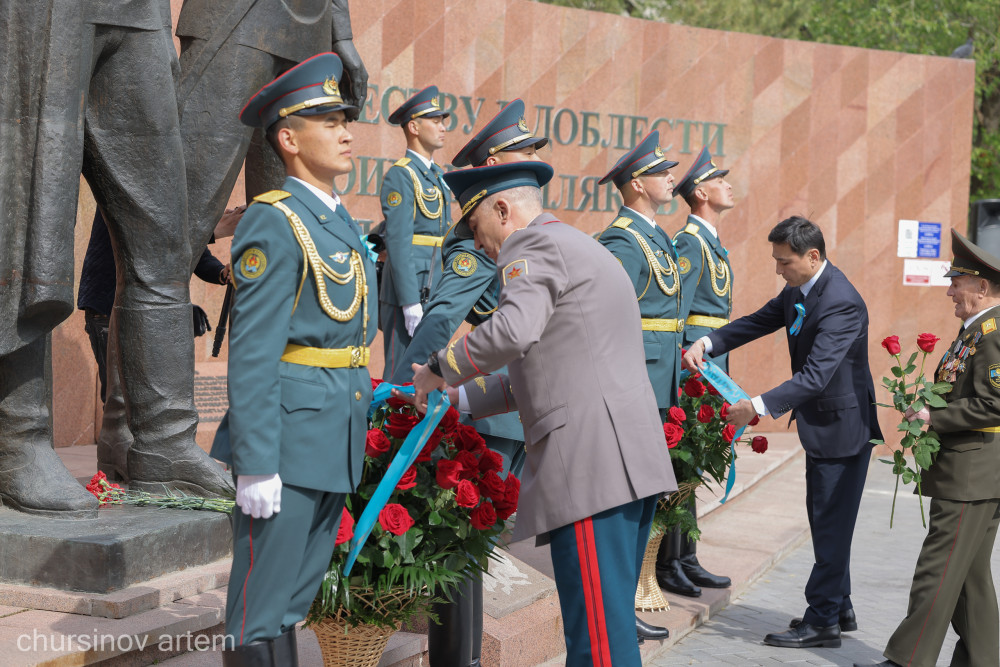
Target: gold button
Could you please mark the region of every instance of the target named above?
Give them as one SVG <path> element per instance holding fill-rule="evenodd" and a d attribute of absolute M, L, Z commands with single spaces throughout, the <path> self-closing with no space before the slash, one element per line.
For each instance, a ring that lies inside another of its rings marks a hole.
<path fill-rule="evenodd" d="M 360 401 L 362 396 L 361 392 L 360 391 L 356 391 L 355 398 Z"/>

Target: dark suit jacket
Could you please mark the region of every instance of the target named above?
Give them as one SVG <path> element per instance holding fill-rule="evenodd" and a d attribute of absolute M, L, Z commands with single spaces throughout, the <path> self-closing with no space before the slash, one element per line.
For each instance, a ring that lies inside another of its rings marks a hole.
<path fill-rule="evenodd" d="M 776 417 L 792 409 L 802 445 L 809 455 L 819 458 L 835 458 L 855 455 L 870 446 L 869 439 L 882 437 L 876 417 L 874 387 L 868 364 L 868 313 L 864 301 L 843 273 L 829 262 L 804 301 L 806 313 L 801 331 L 797 336 L 787 334 L 793 377 L 761 396 L 770 414 Z M 756 312 L 735 321 L 710 334 L 714 354 L 730 350 L 784 327 L 790 327 L 796 316 L 794 306 L 800 288 L 786 286 L 781 293 Z"/>

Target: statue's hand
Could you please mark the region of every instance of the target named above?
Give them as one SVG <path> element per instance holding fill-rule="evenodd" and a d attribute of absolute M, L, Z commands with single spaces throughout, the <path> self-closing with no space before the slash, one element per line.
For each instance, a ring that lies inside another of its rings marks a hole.
<path fill-rule="evenodd" d="M 367 98 L 367 88 L 368 74 L 352 40 L 338 40 L 333 42 L 332 49 L 340 58 L 343 63 L 344 69 L 347 75 L 347 86 L 341 85 L 341 91 L 345 101 L 357 107 L 356 111 L 349 110 L 345 112 L 350 120 L 357 120 L 360 114 L 360 110 Z"/>

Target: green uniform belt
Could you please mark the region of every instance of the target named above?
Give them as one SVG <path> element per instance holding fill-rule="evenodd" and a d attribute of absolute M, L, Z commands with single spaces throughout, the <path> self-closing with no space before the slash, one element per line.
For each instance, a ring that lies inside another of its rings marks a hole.
<path fill-rule="evenodd" d="M 684 327 L 684 322 L 677 319 L 669 319 L 641 318 L 641 326 L 642 330 L 647 331 L 674 332 L 682 332 Z"/>
<path fill-rule="evenodd" d="M 686 320 L 686 326 L 700 326 L 715 329 L 717 329 L 728 324 L 729 320 L 725 318 L 716 317 L 701 315 L 690 315 Z"/>
<path fill-rule="evenodd" d="M 309 347 L 288 343 L 280 361 L 301 365 L 330 368 L 353 368 L 367 366 L 370 358 L 370 347 L 351 347 L 333 349 Z"/>

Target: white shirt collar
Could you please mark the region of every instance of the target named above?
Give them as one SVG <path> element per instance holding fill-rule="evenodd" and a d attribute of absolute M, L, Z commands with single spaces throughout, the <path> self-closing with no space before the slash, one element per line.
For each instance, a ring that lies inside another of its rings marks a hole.
<path fill-rule="evenodd" d="M 800 287 L 803 297 L 807 296 L 809 292 L 816 283 L 820 277 L 828 263 L 825 259 L 822 264 L 812 278 Z"/>
<path fill-rule="evenodd" d="M 649 224 L 655 228 L 656 226 L 655 222 L 651 219 L 639 212 L 632 208 L 627 206 L 623 206 L 623 207 Z"/>
<path fill-rule="evenodd" d="M 335 211 L 341 202 L 339 196 L 335 193 L 326 193 L 313 185 L 303 180 L 293 176 L 289 177 L 303 185 L 319 198 L 323 203 L 333 211 Z"/>
<path fill-rule="evenodd" d="M 410 149 L 407 149 L 407 153 L 410 154 L 422 162 L 426 168 L 430 169 L 432 164 L 434 163 L 433 159 L 429 159 L 418 153 Z"/>
<path fill-rule="evenodd" d="M 702 223 L 706 228 L 713 236 L 713 237 L 718 238 L 718 233 L 715 227 L 710 223 L 699 216 L 693 214 L 689 214 L 693 217 Z"/>
<path fill-rule="evenodd" d="M 996 306 L 992 306 L 977 313 L 964 321 L 964 326 L 966 329 L 976 320 L 989 310 Z"/>

